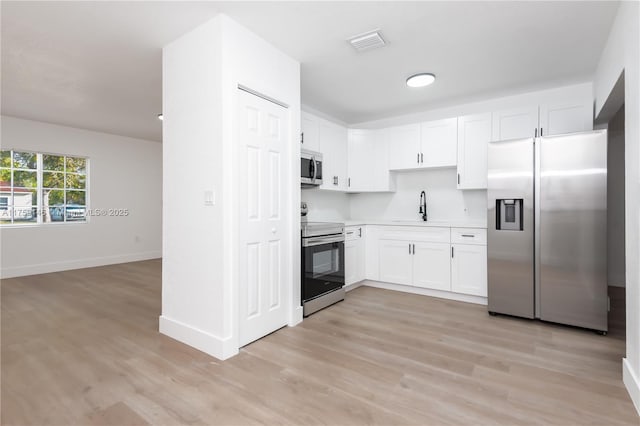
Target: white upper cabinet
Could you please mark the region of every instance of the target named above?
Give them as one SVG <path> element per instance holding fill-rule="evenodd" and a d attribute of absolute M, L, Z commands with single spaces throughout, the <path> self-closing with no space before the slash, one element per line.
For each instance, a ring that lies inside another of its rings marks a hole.
<path fill-rule="evenodd" d="M 391 170 L 412 169 L 420 167 L 421 137 L 421 128 L 420 124 L 414 124 L 410 125 L 389 128 L 389 167 Z"/>
<path fill-rule="evenodd" d="M 516 139 L 533 137 L 537 135 L 538 121 L 538 106 L 518 108 L 509 110 L 493 112 L 492 141 Z"/>
<path fill-rule="evenodd" d="M 303 111 L 301 114 L 301 148 L 309 150 L 316 151 L 316 152 L 320 150 L 319 143 L 319 123 L 317 118 L 312 115 L 307 113 Z"/>
<path fill-rule="evenodd" d="M 389 129 L 370 130 L 364 129 L 348 129 L 348 169 L 347 192 L 386 192 L 395 190 L 394 184 L 389 171 Z"/>
<path fill-rule="evenodd" d="M 490 112 L 485 114 L 469 115 L 458 118 L 458 140 L 457 153 L 458 159 L 457 163 L 458 179 L 457 185 L 458 189 L 487 189 L 487 152 L 488 144 L 492 136 L 492 116 Z"/>
<path fill-rule="evenodd" d="M 540 129 L 539 136 L 555 135 L 593 130 L 593 105 L 589 102 L 568 102 L 566 103 L 545 104 L 540 106 Z"/>
<path fill-rule="evenodd" d="M 493 121 L 492 140 L 496 141 L 531 137 L 535 137 L 589 131 L 593 129 L 592 104 L 587 101 L 573 102 L 553 103 L 493 112 Z"/>
<path fill-rule="evenodd" d="M 421 123 L 421 138 L 420 167 L 455 167 L 457 162 L 458 117 Z"/>
<path fill-rule="evenodd" d="M 443 120 L 432 121 L 416 124 L 394 127 L 389 129 L 389 169 L 394 170 L 402 170 L 435 167 L 452 167 L 456 165 L 457 159 L 457 117 Z"/>
<path fill-rule="evenodd" d="M 319 189 L 343 191 L 347 191 L 347 128 L 322 120 L 321 119 L 318 126 L 319 132 L 319 150 L 323 155 L 323 183 Z"/>

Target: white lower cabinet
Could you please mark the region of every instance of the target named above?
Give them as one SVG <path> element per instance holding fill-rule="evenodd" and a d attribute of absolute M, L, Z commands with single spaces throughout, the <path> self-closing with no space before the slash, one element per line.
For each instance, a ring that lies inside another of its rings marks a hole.
<path fill-rule="evenodd" d="M 365 279 L 365 241 L 364 236 L 365 229 L 362 225 L 355 227 L 349 227 L 345 228 L 345 232 L 346 236 L 345 241 L 345 285 L 348 285 L 356 283 Z"/>
<path fill-rule="evenodd" d="M 366 278 L 376 281 L 475 296 L 487 297 L 487 262 L 486 229 L 481 228 L 415 227 L 379 225 L 369 227 L 367 234 L 367 265 Z"/>
<path fill-rule="evenodd" d="M 411 243 L 403 240 L 388 240 L 384 239 L 379 241 L 379 280 L 399 284 L 412 285 L 412 275 L 413 257 L 411 254 Z"/>
<path fill-rule="evenodd" d="M 384 239 L 379 241 L 379 280 L 397 284 L 409 285 L 423 288 L 450 291 L 449 243 L 411 242 L 403 240 L 388 240 Z"/>
<path fill-rule="evenodd" d="M 447 291 L 451 291 L 451 270 L 449 266 L 449 244 L 437 243 L 428 243 L 422 242 L 414 244 L 413 267 L 413 285 L 419 287 Z"/>
<path fill-rule="evenodd" d="M 451 291 L 466 294 L 487 297 L 487 245 L 460 244 L 451 244 Z"/>

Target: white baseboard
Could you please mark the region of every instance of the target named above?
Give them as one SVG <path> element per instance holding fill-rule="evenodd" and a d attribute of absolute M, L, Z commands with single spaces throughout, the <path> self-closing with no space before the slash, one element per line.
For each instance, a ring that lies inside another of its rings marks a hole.
<path fill-rule="evenodd" d="M 80 259 L 76 259 L 68 261 L 43 263 L 21 266 L 5 268 L 0 268 L 0 278 L 9 278 L 48 273 L 77 269 L 140 261 L 161 258 L 163 253 L 160 251 L 152 251 L 148 252 L 144 252 L 110 256 Z"/>
<path fill-rule="evenodd" d="M 159 332 L 185 344 L 191 346 L 220 360 L 224 360 L 230 358 L 238 353 L 238 347 L 234 347 L 231 338 L 222 338 L 188 325 L 179 321 L 174 320 L 161 315 L 159 318 Z"/>
<path fill-rule="evenodd" d="M 365 281 L 360 281 L 355 283 L 354 283 L 344 286 L 345 293 L 353 290 L 364 285 Z"/>
<path fill-rule="evenodd" d="M 299 306 L 294 308 L 290 316 L 290 319 L 288 323 L 288 326 L 292 327 L 302 322 L 303 318 L 303 306 Z"/>
<path fill-rule="evenodd" d="M 487 298 L 485 297 L 462 294 L 452 292 L 428 289 L 410 286 L 368 280 L 364 280 L 360 285 L 397 291 L 445 299 L 458 301 L 483 305 L 487 305 Z"/>
<path fill-rule="evenodd" d="M 623 381 L 639 415 L 640 415 L 640 378 L 637 374 L 637 372 L 634 372 L 630 364 L 626 358 L 623 358 Z"/>

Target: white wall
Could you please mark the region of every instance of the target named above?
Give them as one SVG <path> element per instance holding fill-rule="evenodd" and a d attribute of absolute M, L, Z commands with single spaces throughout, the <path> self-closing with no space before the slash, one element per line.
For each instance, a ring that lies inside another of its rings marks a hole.
<path fill-rule="evenodd" d="M 420 220 L 419 209 L 420 191 L 425 190 L 427 197 L 427 212 L 429 221 L 486 221 L 486 191 L 461 191 L 456 188 L 456 168 L 442 169 L 396 172 L 396 191 L 392 193 L 363 193 L 350 195 L 350 215 L 352 219 L 414 220 Z"/>
<path fill-rule="evenodd" d="M 161 332 L 224 360 L 238 352 L 237 303 L 239 239 L 237 215 L 238 209 L 237 142 L 237 107 L 236 100 L 239 84 L 283 102 L 289 106 L 290 157 L 289 162 L 291 189 L 288 202 L 291 206 L 288 236 L 291 252 L 282 254 L 284 258 L 299 259 L 299 166 L 300 98 L 299 64 L 224 15 L 219 15 L 163 48 L 164 179 L 163 193 L 166 201 L 188 188 L 183 206 L 164 203 L 163 262 L 163 302 L 160 328 Z M 292 325 L 301 320 L 299 263 L 294 261 L 293 268 L 288 268 L 292 311 L 288 322 Z M 204 207 L 204 190 L 216 193 L 216 205 Z M 192 212 L 188 221 L 184 217 L 184 210 Z M 187 159 L 197 167 L 191 167 Z"/>
<path fill-rule="evenodd" d="M 336 221 L 341 222 L 350 218 L 350 195 L 345 193 L 326 190 L 322 190 L 315 188 L 301 189 L 301 201 L 307 202 L 308 210 L 307 221 Z"/>
<path fill-rule="evenodd" d="M 1 228 L 1 264 L 0 275 L 4 278 L 156 258 L 161 257 L 162 183 L 162 145 L 155 142 L 3 116 L 1 120 L 2 149 L 13 149 L 84 156 L 89 157 L 89 196 L 91 209 L 127 208 L 130 212 L 128 216 L 112 217 L 99 216 L 90 217 L 88 223 L 48 224 Z"/>
<path fill-rule="evenodd" d="M 223 209 L 223 169 L 222 116 L 221 24 L 217 19 L 196 29 L 165 47 L 163 51 L 163 200 L 181 199 L 181 204 L 165 202 L 163 206 L 163 271 L 162 316 L 160 320 L 160 331 L 171 336 L 179 332 L 179 325 L 199 330 L 203 341 L 208 336 L 223 336 L 223 326 L 219 317 L 224 311 L 223 273 L 224 269 L 222 242 L 224 238 Z M 204 190 L 215 191 L 215 206 L 204 206 Z"/>
<path fill-rule="evenodd" d="M 620 287 L 625 287 L 625 166 L 624 150 L 625 140 L 624 130 L 625 114 L 624 105 L 609 122 L 608 126 L 607 175 L 607 259 L 608 285 Z"/>
<path fill-rule="evenodd" d="M 625 91 L 625 140 L 626 178 L 625 182 L 626 250 L 626 357 L 623 363 L 623 380 L 639 412 L 640 412 L 640 121 L 640 7 L 639 2 L 621 2 L 620 6 L 606 45 L 601 56 L 594 81 L 594 90 L 596 110 L 596 117 L 600 114 L 622 72 L 624 71 Z"/>

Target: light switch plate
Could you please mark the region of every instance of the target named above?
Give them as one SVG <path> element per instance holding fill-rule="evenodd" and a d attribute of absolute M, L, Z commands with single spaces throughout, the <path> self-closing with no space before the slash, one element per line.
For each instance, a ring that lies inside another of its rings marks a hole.
<path fill-rule="evenodd" d="M 205 190 L 204 193 L 204 205 L 207 206 L 211 206 L 215 205 L 215 192 L 212 190 Z"/>

